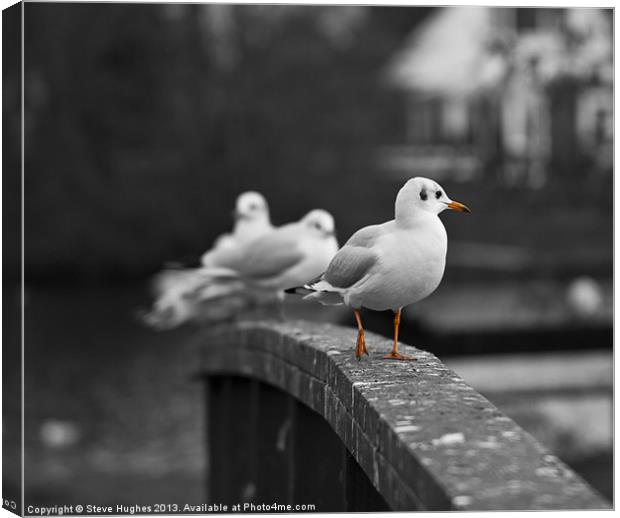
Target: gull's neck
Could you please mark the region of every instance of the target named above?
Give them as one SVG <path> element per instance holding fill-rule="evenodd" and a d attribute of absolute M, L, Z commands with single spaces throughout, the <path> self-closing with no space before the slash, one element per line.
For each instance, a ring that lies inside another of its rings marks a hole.
<path fill-rule="evenodd" d="M 421 209 L 412 203 L 408 196 L 401 192 L 397 197 L 395 205 L 395 218 L 396 226 L 402 228 L 410 228 L 425 224 L 434 223 L 440 220 L 437 214 Z"/>

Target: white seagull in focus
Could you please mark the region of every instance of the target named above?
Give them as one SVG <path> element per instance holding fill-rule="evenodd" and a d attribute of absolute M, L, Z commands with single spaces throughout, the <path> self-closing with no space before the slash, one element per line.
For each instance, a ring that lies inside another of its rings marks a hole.
<path fill-rule="evenodd" d="M 336 254 L 321 277 L 313 282 L 288 291 L 305 294 L 304 299 L 314 299 L 326 305 L 343 303 L 353 309 L 358 327 L 358 336 L 356 346 L 356 356 L 359 360 L 363 354 L 368 354 L 361 319 L 361 307 L 378 311 L 391 310 L 395 313 L 393 349 L 383 358 L 402 360 L 416 359 L 398 353 L 398 334 L 402 308 L 428 297 L 440 284 L 444 272 L 447 249 L 447 232 L 438 216 L 445 208 L 463 212 L 471 212 L 466 206 L 450 199 L 438 183 L 427 178 L 417 177 L 407 181 L 397 194 L 395 205 L 395 218 L 385 223 L 365 227 L 356 232 Z"/>

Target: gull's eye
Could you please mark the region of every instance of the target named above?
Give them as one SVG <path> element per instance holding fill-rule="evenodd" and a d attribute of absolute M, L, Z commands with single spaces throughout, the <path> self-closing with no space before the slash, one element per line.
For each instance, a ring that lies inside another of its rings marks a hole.
<path fill-rule="evenodd" d="M 437 191 L 436 193 L 436 197 L 437 199 L 441 198 L 442 194 L 442 191 Z"/>
<path fill-rule="evenodd" d="M 321 224 L 319 222 L 315 222 L 314 225 L 314 226 L 317 230 L 321 230 L 322 228 Z"/>
<path fill-rule="evenodd" d="M 420 196 L 421 200 L 426 201 L 428 197 L 427 194 L 426 190 L 423 189 L 420 193 Z"/>

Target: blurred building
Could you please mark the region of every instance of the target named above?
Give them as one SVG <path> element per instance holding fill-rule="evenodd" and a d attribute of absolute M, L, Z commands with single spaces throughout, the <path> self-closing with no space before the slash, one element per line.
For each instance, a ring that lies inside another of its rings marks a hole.
<path fill-rule="evenodd" d="M 388 83 L 402 91 L 406 110 L 406 132 L 401 145 L 384 149 L 381 155 L 382 165 L 396 174 L 410 175 L 412 170 L 437 178 L 449 176 L 464 180 L 485 174 L 498 175 L 501 181 L 510 185 L 524 184 L 534 187 L 543 187 L 551 173 L 559 175 L 588 171 L 610 171 L 612 166 L 613 112 L 612 12 L 608 9 L 493 8 L 448 7 L 439 10 L 409 36 L 404 45 L 390 60 L 385 74 Z"/>

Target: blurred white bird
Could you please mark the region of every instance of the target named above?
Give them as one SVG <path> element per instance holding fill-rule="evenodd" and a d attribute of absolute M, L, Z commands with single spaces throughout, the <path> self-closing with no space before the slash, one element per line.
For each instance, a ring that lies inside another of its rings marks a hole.
<path fill-rule="evenodd" d="M 318 209 L 310 212 L 299 221 L 272 230 L 254 239 L 227 249 L 221 249 L 211 257 L 216 259 L 208 266 L 191 270 L 177 271 L 175 278 L 167 277 L 159 280 L 160 291 L 151 312 L 143 316 L 143 320 L 152 327 L 169 329 L 190 320 L 216 321 L 237 316 L 246 309 L 282 298 L 284 289 L 309 281 L 325 270 L 338 248 L 334 232 L 334 221 L 332 216 L 325 211 Z"/>
<path fill-rule="evenodd" d="M 323 272 L 338 250 L 338 245 L 335 235 L 335 224 L 332 215 L 321 209 L 314 209 L 300 220 L 280 227 L 258 239 L 252 241 L 242 248 L 241 253 L 225 265 L 229 269 L 221 268 L 205 268 L 201 271 L 205 275 L 221 279 L 227 278 L 241 280 L 250 288 L 272 291 L 281 291 L 295 286 L 303 282 L 308 282 Z"/>
<path fill-rule="evenodd" d="M 234 213 L 235 223 L 232 233 L 219 236 L 214 243 L 213 247 L 202 255 L 201 260 L 202 266 L 209 267 L 219 266 L 231 261 L 230 255 L 239 251 L 240 247 L 270 232 L 274 228 L 271 223 L 267 201 L 260 193 L 253 191 L 247 191 L 238 196 Z"/>
<path fill-rule="evenodd" d="M 383 358 L 404 360 L 413 358 L 398 353 L 398 333 L 402 308 L 425 298 L 435 290 L 443 277 L 447 248 L 447 234 L 438 214 L 447 208 L 463 212 L 471 212 L 465 205 L 451 200 L 437 182 L 421 177 L 416 177 L 408 181 L 400 190 L 396 198 L 395 209 L 395 219 L 382 224 L 365 227 L 355 233 L 337 253 L 322 276 L 313 282 L 288 291 L 307 295 L 303 299 L 315 299 L 324 304 L 345 304 L 353 309 L 358 327 L 356 354 L 358 359 L 367 352 L 361 318 L 361 307 L 379 311 L 391 309 L 395 314 L 393 350 Z"/>
<path fill-rule="evenodd" d="M 205 267 L 215 267 L 228 264 L 236 259 L 242 247 L 246 244 L 272 231 L 274 227 L 271 223 L 267 201 L 261 194 L 255 191 L 247 191 L 237 197 L 234 213 L 235 222 L 232 233 L 224 234 L 216 238 L 213 247 L 205 252 L 201 257 L 200 264 Z M 196 272 L 196 268 L 180 268 L 176 265 L 164 270 L 155 276 L 152 283 L 154 294 L 159 295 L 182 284 L 186 286 L 191 282 L 192 274 Z"/>
<path fill-rule="evenodd" d="M 151 311 L 141 315 L 142 319 L 147 325 L 159 329 L 169 329 L 190 320 L 197 320 L 201 317 L 208 318 L 212 317 L 218 320 L 233 315 L 238 305 L 250 302 L 242 299 L 237 300 L 237 304 L 232 304 L 232 299 L 225 305 L 220 308 L 211 307 L 207 308 L 201 306 L 192 294 L 204 286 L 208 279 L 199 273 L 200 268 L 182 268 L 174 267 L 163 270 L 154 277 L 151 283 L 152 292 L 156 300 Z M 255 191 L 247 191 L 237 196 L 234 213 L 234 225 L 232 233 L 221 235 L 215 240 L 214 245 L 201 256 L 201 266 L 213 268 L 227 264 L 237 259 L 242 247 L 251 241 L 271 232 L 274 228 L 270 220 L 268 204 L 264 196 Z"/>

